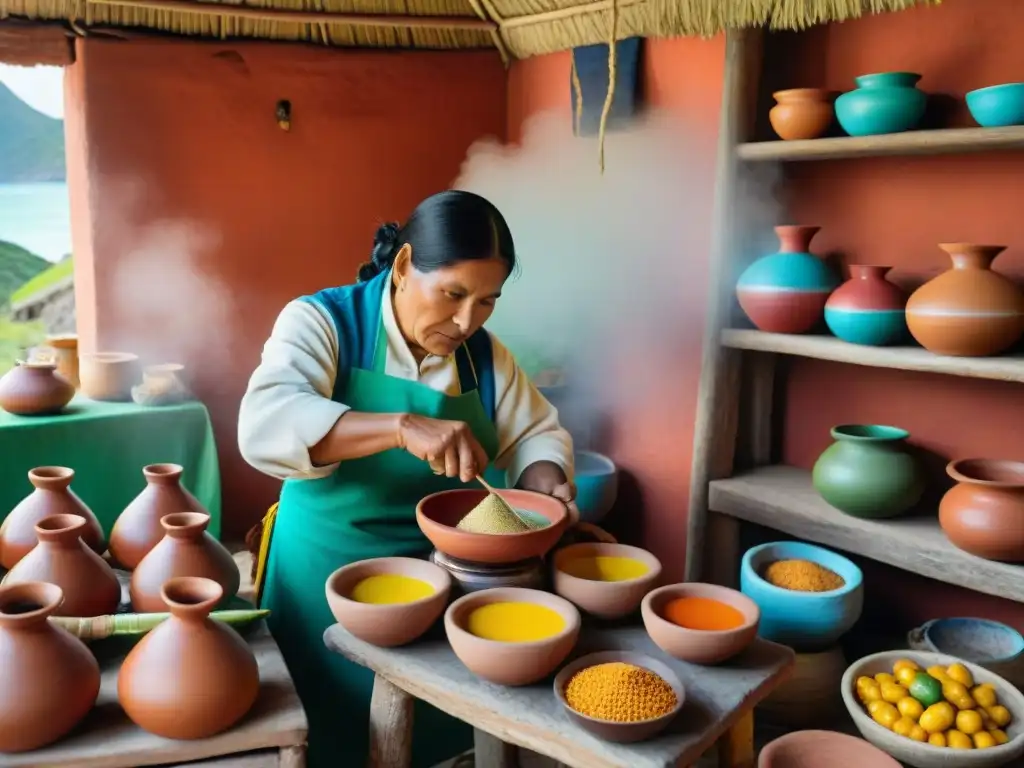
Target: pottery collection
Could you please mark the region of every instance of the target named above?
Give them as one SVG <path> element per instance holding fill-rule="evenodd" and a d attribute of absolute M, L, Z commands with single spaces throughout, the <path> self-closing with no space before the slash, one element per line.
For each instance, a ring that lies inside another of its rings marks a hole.
<path fill-rule="evenodd" d="M 842 94 L 835 101 L 835 112 L 839 123 L 849 136 L 864 136 L 897 133 L 915 128 L 924 116 L 927 104 L 927 95 L 915 87 L 922 75 L 906 72 L 886 72 L 855 77 L 856 89 Z"/>
<path fill-rule="evenodd" d="M 964 459 L 949 463 L 946 471 L 957 484 L 942 497 L 939 508 L 939 523 L 951 542 L 959 548 L 985 559 L 1024 563 L 1024 463 L 1002 460 Z"/>
<path fill-rule="evenodd" d="M 834 112 L 831 92 L 824 89 L 812 88 L 796 88 L 775 92 L 773 96 L 777 103 L 769 111 L 769 119 L 772 127 L 782 140 L 806 140 L 818 138 L 824 135 L 832 124 Z"/>
<path fill-rule="evenodd" d="M 875 346 L 890 345 L 904 340 L 907 332 L 905 312 L 907 296 L 899 287 L 884 278 L 892 267 L 882 266 L 850 265 L 850 279 L 834 291 L 827 300 L 824 311 L 825 321 L 830 331 L 838 338 L 851 343 Z"/>
<path fill-rule="evenodd" d="M 0 379 L 0 408 L 12 414 L 24 416 L 43 415 L 58 413 L 71 401 L 75 393 L 75 386 L 57 371 L 57 364 L 49 362 L 20 362 Z"/>

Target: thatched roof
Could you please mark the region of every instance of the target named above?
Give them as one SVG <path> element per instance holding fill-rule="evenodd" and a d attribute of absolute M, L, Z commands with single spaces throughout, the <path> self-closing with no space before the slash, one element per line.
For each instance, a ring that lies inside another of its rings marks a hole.
<path fill-rule="evenodd" d="M 614 21 L 616 39 L 631 37 L 711 36 L 727 28 L 755 26 L 794 29 L 876 13 L 899 10 L 922 4 L 935 4 L 942 0 L 0 0 L 0 18 L 65 21 L 80 34 L 92 28 L 115 28 L 217 38 L 247 38 L 301 41 L 340 47 L 401 47 L 435 49 L 498 48 L 506 58 L 522 58 L 610 40 Z"/>

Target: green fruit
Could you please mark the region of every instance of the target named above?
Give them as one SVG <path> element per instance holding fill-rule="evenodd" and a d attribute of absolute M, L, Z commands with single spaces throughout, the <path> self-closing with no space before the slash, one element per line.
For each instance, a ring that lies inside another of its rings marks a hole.
<path fill-rule="evenodd" d="M 938 703 L 943 700 L 942 684 L 939 680 L 924 672 L 919 672 L 914 678 L 909 687 L 910 696 L 917 700 L 926 708 Z"/>

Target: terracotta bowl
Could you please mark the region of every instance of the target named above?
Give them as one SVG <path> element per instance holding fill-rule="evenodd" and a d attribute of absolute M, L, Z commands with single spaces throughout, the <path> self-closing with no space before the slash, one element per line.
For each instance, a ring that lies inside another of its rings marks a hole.
<path fill-rule="evenodd" d="M 824 765 L 830 768 L 901 768 L 900 764 L 887 754 L 861 739 L 846 734 L 820 730 L 805 730 L 788 734 L 767 744 L 759 755 L 758 768 L 819 768 Z"/>
<path fill-rule="evenodd" d="M 79 362 L 79 376 L 81 392 L 93 400 L 110 401 L 127 401 L 131 399 L 131 388 L 141 379 L 141 368 L 138 356 L 130 353 L 112 352 L 100 352 L 80 355 Z"/>
<path fill-rule="evenodd" d="M 623 617 L 636 610 L 643 598 L 659 579 L 662 568 L 658 559 L 648 551 L 635 547 L 619 544 L 597 543 L 580 543 L 561 548 L 554 553 L 552 579 L 555 593 L 569 600 L 586 612 L 600 618 L 611 619 Z M 648 572 L 637 578 L 620 581 L 605 581 L 582 578 L 566 573 L 563 569 L 569 563 L 580 558 L 597 556 L 625 557 L 643 562 L 648 568 Z"/>
<path fill-rule="evenodd" d="M 562 705 L 569 719 L 592 734 L 607 741 L 622 743 L 633 743 L 651 739 L 666 728 L 677 716 L 685 701 L 685 690 L 681 681 L 672 669 L 663 663 L 643 654 L 627 651 L 606 651 L 586 655 L 575 660 L 559 671 L 554 681 L 554 695 Z M 582 714 L 571 707 L 565 697 L 565 689 L 572 677 L 578 672 L 589 667 L 612 662 L 622 662 L 646 669 L 660 677 L 672 687 L 677 699 L 676 707 L 670 712 L 660 717 L 647 720 L 625 723 L 599 719 Z"/>
<path fill-rule="evenodd" d="M 641 604 L 641 613 L 645 627 L 652 640 L 664 651 L 675 658 L 692 663 L 710 665 L 725 661 L 744 651 L 757 636 L 760 614 L 757 604 L 738 591 L 722 586 L 700 583 L 684 583 L 664 586 L 647 594 Z M 662 618 L 662 610 L 669 601 L 681 597 L 701 597 L 719 601 L 735 608 L 743 614 L 746 620 L 740 627 L 731 630 L 711 631 L 687 629 Z"/>
<path fill-rule="evenodd" d="M 1003 678 L 975 664 L 942 654 L 904 650 L 878 653 L 865 657 L 850 665 L 843 676 L 841 691 L 844 702 L 856 726 L 864 738 L 902 763 L 919 768 L 997 768 L 1011 764 L 1024 753 L 1024 695 Z M 1011 712 L 1012 720 L 1006 731 L 1010 741 L 1006 744 L 979 750 L 953 750 L 918 742 L 896 734 L 873 721 L 859 701 L 855 692 L 855 680 L 862 675 L 872 676 L 881 672 L 891 672 L 894 662 L 900 659 L 914 660 L 923 670 L 934 665 L 947 666 L 954 663 L 962 663 L 970 671 L 976 683 L 990 683 L 994 685 L 999 702 Z"/>
<path fill-rule="evenodd" d="M 370 644 L 382 647 L 394 647 L 409 643 L 423 635 L 444 611 L 451 588 L 451 578 L 445 570 L 425 560 L 402 557 L 386 557 L 359 561 L 343 567 L 331 574 L 326 583 L 326 596 L 331 611 L 338 623 L 354 636 Z M 419 579 L 432 585 L 436 589 L 433 595 L 408 603 L 384 604 L 371 604 L 358 602 L 349 598 L 352 590 L 360 581 L 368 577 L 383 574 L 394 574 Z"/>
<path fill-rule="evenodd" d="M 501 495 L 511 506 L 546 518 L 550 524 L 543 528 L 519 534 L 484 534 L 461 531 L 455 527 L 460 520 L 487 496 L 487 490 L 461 489 L 431 494 L 417 504 L 416 516 L 420 529 L 436 548 L 451 557 L 475 563 L 506 564 L 543 556 L 557 543 L 569 522 L 568 511 L 564 503 L 557 499 L 535 492 L 520 490 L 500 490 Z"/>
<path fill-rule="evenodd" d="M 143 383 L 160 385 L 169 380 L 179 380 L 182 378 L 185 368 L 184 364 L 176 363 L 165 363 L 146 366 L 143 370 L 142 374 L 143 378 Z"/>
<path fill-rule="evenodd" d="M 530 685 L 546 677 L 569 655 L 575 645 L 580 629 L 580 616 L 575 606 L 565 599 L 549 593 L 537 590 L 510 587 L 482 590 L 465 595 L 451 604 L 445 614 L 444 623 L 449 642 L 455 654 L 470 671 L 489 682 L 510 686 Z M 552 609 L 562 615 L 566 625 L 560 633 L 544 640 L 528 642 L 502 642 L 480 638 L 468 632 L 465 627 L 468 616 L 478 607 L 499 602 L 530 602 Z"/>

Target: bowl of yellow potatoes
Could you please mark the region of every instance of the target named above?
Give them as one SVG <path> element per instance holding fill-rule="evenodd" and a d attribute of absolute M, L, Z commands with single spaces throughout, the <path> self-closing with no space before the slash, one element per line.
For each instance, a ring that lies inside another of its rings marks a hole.
<path fill-rule="evenodd" d="M 906 765 L 918 768 L 997 768 L 1007 765 L 1024 754 L 1024 695 L 1006 680 L 981 667 L 944 654 L 909 651 L 892 651 L 870 655 L 849 666 L 842 679 L 842 696 L 854 722 L 864 738 Z"/>

